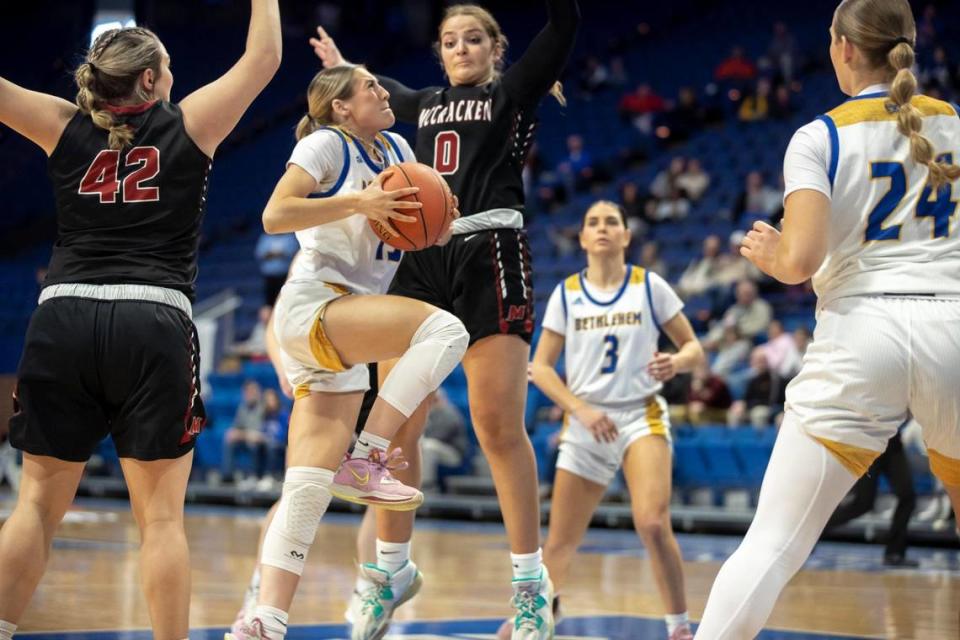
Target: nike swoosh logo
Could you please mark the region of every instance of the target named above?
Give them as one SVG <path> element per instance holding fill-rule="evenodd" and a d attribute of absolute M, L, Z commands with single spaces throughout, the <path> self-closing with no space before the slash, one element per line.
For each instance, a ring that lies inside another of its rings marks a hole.
<path fill-rule="evenodd" d="M 355 471 L 352 468 L 348 467 L 349 472 L 351 473 L 358 483 L 363 484 L 367 484 L 370 479 L 370 472 L 366 471 L 363 475 L 359 474 Z"/>
<path fill-rule="evenodd" d="M 472 234 L 463 238 L 463 242 L 466 242 L 480 234 L 476 233 L 473 233 L 475 234 Z"/>
<path fill-rule="evenodd" d="M 277 617 L 276 616 L 272 616 L 277 623 L 287 629 L 288 625 L 288 624 Z"/>

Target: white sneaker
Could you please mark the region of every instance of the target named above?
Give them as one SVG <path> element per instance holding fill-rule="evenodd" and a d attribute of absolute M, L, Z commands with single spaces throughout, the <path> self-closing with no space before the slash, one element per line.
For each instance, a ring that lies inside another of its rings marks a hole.
<path fill-rule="evenodd" d="M 255 610 L 259 597 L 259 580 L 254 584 L 249 584 L 245 592 L 242 606 L 236 615 L 235 619 L 231 627 L 231 633 L 237 637 L 241 637 L 245 623 L 246 623 L 248 614 L 252 616 Z"/>
<path fill-rule="evenodd" d="M 380 640 L 386 635 L 394 610 L 415 596 L 421 588 L 423 580 L 422 575 L 411 560 L 404 567 L 392 574 L 371 563 L 364 564 L 359 569 L 362 578 L 370 582 L 371 586 L 362 592 L 355 591 L 348 610 L 347 618 L 352 621 L 351 640 Z"/>
<path fill-rule="evenodd" d="M 543 567 L 539 578 L 529 579 L 516 579 L 512 580 L 515 593 L 511 603 L 517 612 L 513 619 L 513 626 L 511 634 L 511 640 L 551 640 L 554 636 L 555 621 L 553 613 L 554 590 L 547 569 Z"/>

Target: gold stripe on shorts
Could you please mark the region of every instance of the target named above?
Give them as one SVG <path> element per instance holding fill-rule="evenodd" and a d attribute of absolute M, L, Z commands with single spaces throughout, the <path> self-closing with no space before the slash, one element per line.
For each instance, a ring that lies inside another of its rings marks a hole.
<path fill-rule="evenodd" d="M 960 486 L 960 460 L 948 457 L 940 453 L 933 449 L 928 449 L 929 458 L 931 471 L 947 486 L 956 487 Z"/>
<path fill-rule="evenodd" d="M 655 395 L 647 399 L 645 417 L 652 435 L 657 435 L 666 437 L 667 433 L 667 427 L 663 420 L 663 410 Z"/>
<path fill-rule="evenodd" d="M 309 343 L 311 351 L 317 363 L 322 369 L 336 373 L 346 371 L 348 367 L 344 365 L 339 355 L 323 329 L 323 317 L 329 301 L 319 311 L 314 321 L 309 334 Z M 328 283 L 323 284 L 341 296 L 351 294 L 350 290 L 342 286 Z"/>
<path fill-rule="evenodd" d="M 854 476 L 858 478 L 864 475 L 872 464 L 881 453 L 874 451 L 814 436 L 814 438 L 829 450 L 838 460 L 841 464 L 851 472 Z"/>

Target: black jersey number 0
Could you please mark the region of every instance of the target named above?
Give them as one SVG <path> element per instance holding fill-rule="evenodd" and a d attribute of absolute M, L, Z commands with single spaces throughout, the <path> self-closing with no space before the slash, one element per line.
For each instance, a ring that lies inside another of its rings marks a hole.
<path fill-rule="evenodd" d="M 457 131 L 449 130 L 436 133 L 435 140 L 435 146 L 434 167 L 439 174 L 444 175 L 450 175 L 456 173 L 459 167 L 460 143 L 460 136 Z"/>
<path fill-rule="evenodd" d="M 108 149 L 100 151 L 89 167 L 80 183 L 79 195 L 98 195 L 100 204 L 111 204 L 117 202 L 117 193 L 122 190 L 122 203 L 155 202 L 159 200 L 159 187 L 144 186 L 143 183 L 156 177 L 160 170 L 160 157 L 159 148 L 152 146 L 142 146 L 129 149 L 124 158 L 125 167 L 139 166 L 125 177 L 121 183 L 118 179 L 120 156 L 121 151 Z"/>

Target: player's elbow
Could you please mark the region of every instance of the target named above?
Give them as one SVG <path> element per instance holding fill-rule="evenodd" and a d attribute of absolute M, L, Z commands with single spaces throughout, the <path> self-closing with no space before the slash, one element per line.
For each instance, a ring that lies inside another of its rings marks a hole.
<path fill-rule="evenodd" d="M 278 234 L 286 232 L 286 230 L 283 225 L 283 219 L 276 207 L 268 204 L 262 215 L 262 222 L 264 230 L 267 234 Z"/>

